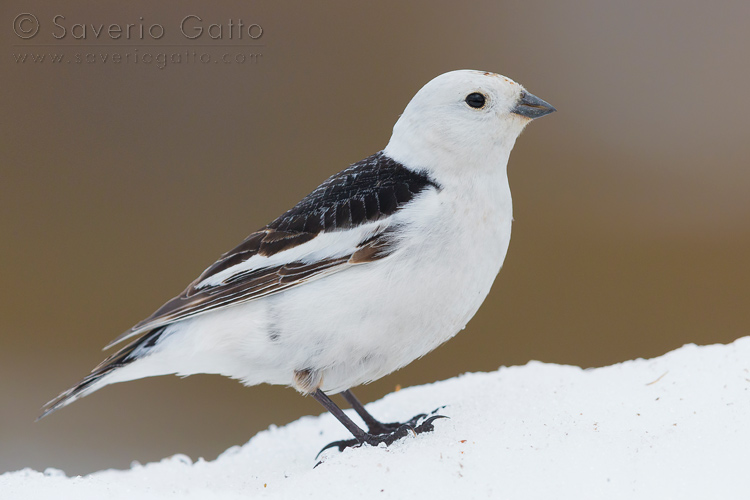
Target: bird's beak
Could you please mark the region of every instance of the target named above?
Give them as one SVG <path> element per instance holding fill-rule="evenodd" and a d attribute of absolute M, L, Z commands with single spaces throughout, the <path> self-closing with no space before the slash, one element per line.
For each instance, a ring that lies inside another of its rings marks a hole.
<path fill-rule="evenodd" d="M 552 105 L 530 93 L 524 91 L 521 95 L 520 100 L 516 106 L 511 112 L 531 119 L 535 119 L 556 111 L 556 110 Z"/>

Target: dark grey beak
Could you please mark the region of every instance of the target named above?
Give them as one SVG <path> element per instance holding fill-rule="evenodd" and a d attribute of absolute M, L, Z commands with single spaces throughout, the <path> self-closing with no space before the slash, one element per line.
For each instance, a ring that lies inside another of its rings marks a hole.
<path fill-rule="evenodd" d="M 520 100 L 516 106 L 511 112 L 531 119 L 535 119 L 556 111 L 556 110 L 552 105 L 528 92 L 522 92 Z"/>

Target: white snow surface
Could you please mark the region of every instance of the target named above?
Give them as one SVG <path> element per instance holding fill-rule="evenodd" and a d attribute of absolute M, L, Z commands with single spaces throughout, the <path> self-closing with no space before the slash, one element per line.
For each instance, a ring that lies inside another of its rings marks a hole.
<path fill-rule="evenodd" d="M 302 418 L 282 428 L 273 427 L 260 433 L 243 446 L 232 447 L 211 463 L 178 455 L 125 471 L 105 470 L 82 477 L 66 477 L 62 471 L 52 469 L 42 472 L 27 469 L 0 475 L 0 498 L 5 499 L 214 499 L 291 498 L 297 499 L 372 498 L 546 498 L 660 498 L 750 498 L 750 336 L 728 345 L 688 345 L 652 360 L 639 359 L 601 368 L 591 369 L 534 362 L 489 373 L 471 373 L 441 382 L 397 391 L 366 407 L 383 421 L 407 420 L 415 414 L 446 405 L 441 413 L 451 418 L 435 421 L 435 432 L 407 438 L 390 446 L 325 451 L 317 468 L 315 455 L 327 442 L 348 437 L 346 430 L 330 415 Z"/>

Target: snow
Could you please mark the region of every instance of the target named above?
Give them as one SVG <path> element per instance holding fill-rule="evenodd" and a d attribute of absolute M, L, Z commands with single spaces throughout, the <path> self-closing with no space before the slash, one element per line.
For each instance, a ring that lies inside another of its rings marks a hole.
<path fill-rule="evenodd" d="M 428 385 L 403 389 L 367 406 L 382 421 L 405 420 L 418 413 L 446 405 L 441 413 L 451 418 L 435 421 L 435 431 L 399 441 L 390 447 L 365 447 L 324 453 L 315 469 L 317 451 L 330 441 L 348 437 L 345 429 L 330 415 L 302 418 L 284 427 L 261 432 L 242 447 L 232 447 L 211 463 L 178 455 L 125 471 L 107 470 L 82 477 L 66 477 L 62 471 L 51 469 L 41 472 L 26 469 L 0 475 L 0 498 L 18 500 L 47 498 L 76 499 L 152 499 L 349 498 L 597 498 L 750 498 L 750 336 L 728 345 L 695 346 L 690 344 L 653 360 L 638 359 L 603 368 L 590 369 L 533 362 L 488 373 L 473 373 Z"/>

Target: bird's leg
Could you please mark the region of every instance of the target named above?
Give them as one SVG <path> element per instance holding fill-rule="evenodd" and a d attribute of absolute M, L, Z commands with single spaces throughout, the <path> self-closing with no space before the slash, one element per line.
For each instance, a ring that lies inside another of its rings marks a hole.
<path fill-rule="evenodd" d="M 332 414 L 348 429 L 359 443 L 365 443 L 367 438 L 367 433 L 354 423 L 330 398 L 319 389 L 318 389 L 310 395 Z"/>
<path fill-rule="evenodd" d="M 365 443 L 375 446 L 383 443 L 387 446 L 411 433 L 415 435 L 424 432 L 433 431 L 432 421 L 439 418 L 447 418 L 440 415 L 434 415 L 417 426 L 416 421 L 427 415 L 420 415 L 408 423 L 404 424 L 390 424 L 397 427 L 393 428 L 385 427 L 389 424 L 381 424 L 370 415 L 353 395 L 349 394 L 364 414 L 368 415 L 368 419 L 380 426 L 381 430 L 386 429 L 384 433 L 375 434 L 363 430 L 358 426 L 325 394 L 319 388 L 310 395 L 340 421 L 353 435 L 354 439 L 332 442 L 325 446 L 318 454 L 329 448 L 336 447 L 341 451 L 348 447 L 358 446 Z M 368 422 L 368 429 L 372 428 Z"/>
<path fill-rule="evenodd" d="M 408 425 L 413 428 L 417 428 L 417 421 L 428 416 L 424 413 L 417 415 L 407 422 L 403 423 L 396 422 L 390 423 L 382 423 L 376 419 L 366 410 L 362 404 L 349 389 L 340 393 L 362 419 L 368 427 L 368 432 L 373 435 L 390 433 L 396 430 L 403 425 Z"/>
<path fill-rule="evenodd" d="M 330 443 L 320 450 L 318 455 L 328 448 L 336 447 L 341 451 L 348 447 L 357 446 L 361 445 L 365 443 L 375 446 L 382 443 L 389 445 L 396 440 L 407 435 L 410 431 L 414 432 L 409 426 L 403 426 L 392 433 L 373 436 L 360 428 L 326 395 L 319 388 L 310 395 L 338 419 L 353 435 L 355 439 L 337 441 Z"/>

